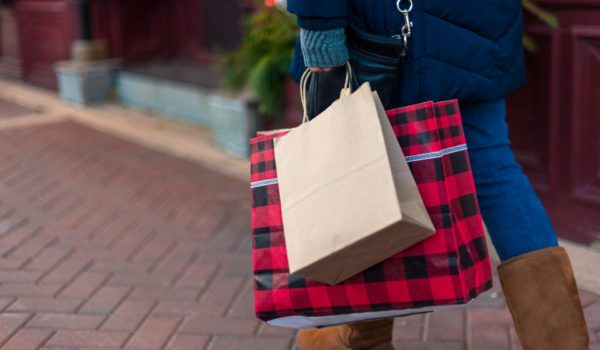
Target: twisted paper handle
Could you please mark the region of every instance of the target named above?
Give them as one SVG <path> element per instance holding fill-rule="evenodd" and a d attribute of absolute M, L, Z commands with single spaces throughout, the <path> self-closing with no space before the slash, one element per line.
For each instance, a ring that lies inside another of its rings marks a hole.
<path fill-rule="evenodd" d="M 308 113 L 307 108 L 307 91 L 309 79 L 313 73 L 308 69 L 306 69 L 301 78 L 300 83 L 300 95 L 303 111 L 303 118 L 302 122 L 303 124 L 309 121 Z M 347 67 L 346 76 L 345 80 L 344 85 L 340 93 L 340 97 L 346 96 L 351 94 L 352 69 L 350 64 L 347 62 Z"/>

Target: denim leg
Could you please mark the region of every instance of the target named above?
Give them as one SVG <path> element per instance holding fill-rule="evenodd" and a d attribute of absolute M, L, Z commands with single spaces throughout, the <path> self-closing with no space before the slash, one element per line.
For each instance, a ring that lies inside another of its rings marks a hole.
<path fill-rule="evenodd" d="M 461 106 L 461 110 L 476 188 L 483 218 L 488 228 L 494 245 L 502 261 L 528 252 L 549 247 L 557 246 L 557 238 L 546 211 L 527 178 L 518 164 L 511 150 L 506 121 L 506 111 L 504 99 L 480 104 Z"/>

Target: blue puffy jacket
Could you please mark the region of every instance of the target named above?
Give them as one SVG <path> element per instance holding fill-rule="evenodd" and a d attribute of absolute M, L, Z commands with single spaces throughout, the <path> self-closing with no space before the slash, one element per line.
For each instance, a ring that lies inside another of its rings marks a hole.
<path fill-rule="evenodd" d="M 414 0 L 414 7 L 410 16 L 414 25 L 409 44 L 409 50 L 402 78 L 402 86 L 397 102 L 405 105 L 430 100 L 436 101 L 457 98 L 463 103 L 481 102 L 503 97 L 509 92 L 521 86 L 525 81 L 522 40 L 522 9 L 520 0 Z M 288 10 L 298 16 L 298 22 L 301 27 L 313 30 L 333 29 L 350 25 L 362 30 L 376 34 L 390 36 L 400 33 L 404 20 L 396 8 L 396 0 L 288 0 Z M 298 42 L 291 73 L 297 81 L 305 69 Z"/>

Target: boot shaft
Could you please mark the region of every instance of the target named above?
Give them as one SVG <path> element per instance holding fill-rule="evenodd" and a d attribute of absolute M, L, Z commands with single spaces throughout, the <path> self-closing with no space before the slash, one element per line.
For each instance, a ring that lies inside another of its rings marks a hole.
<path fill-rule="evenodd" d="M 568 256 L 563 248 L 557 247 L 539 250 L 516 257 L 501 264 L 498 269 L 499 275 L 506 301 L 512 315 L 517 333 L 525 350 L 587 350 L 589 346 L 589 336 L 576 283 Z"/>

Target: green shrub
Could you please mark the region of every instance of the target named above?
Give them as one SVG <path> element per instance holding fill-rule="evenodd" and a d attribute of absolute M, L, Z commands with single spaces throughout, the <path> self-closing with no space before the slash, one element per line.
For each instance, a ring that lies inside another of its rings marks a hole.
<path fill-rule="evenodd" d="M 283 95 L 289 68 L 292 58 L 298 30 L 294 16 L 276 7 L 261 6 L 246 22 L 246 35 L 240 49 L 227 57 L 225 62 L 226 74 L 226 86 L 231 89 L 238 90 L 249 87 L 258 97 L 260 111 L 269 117 L 279 118 L 284 114 Z"/>

